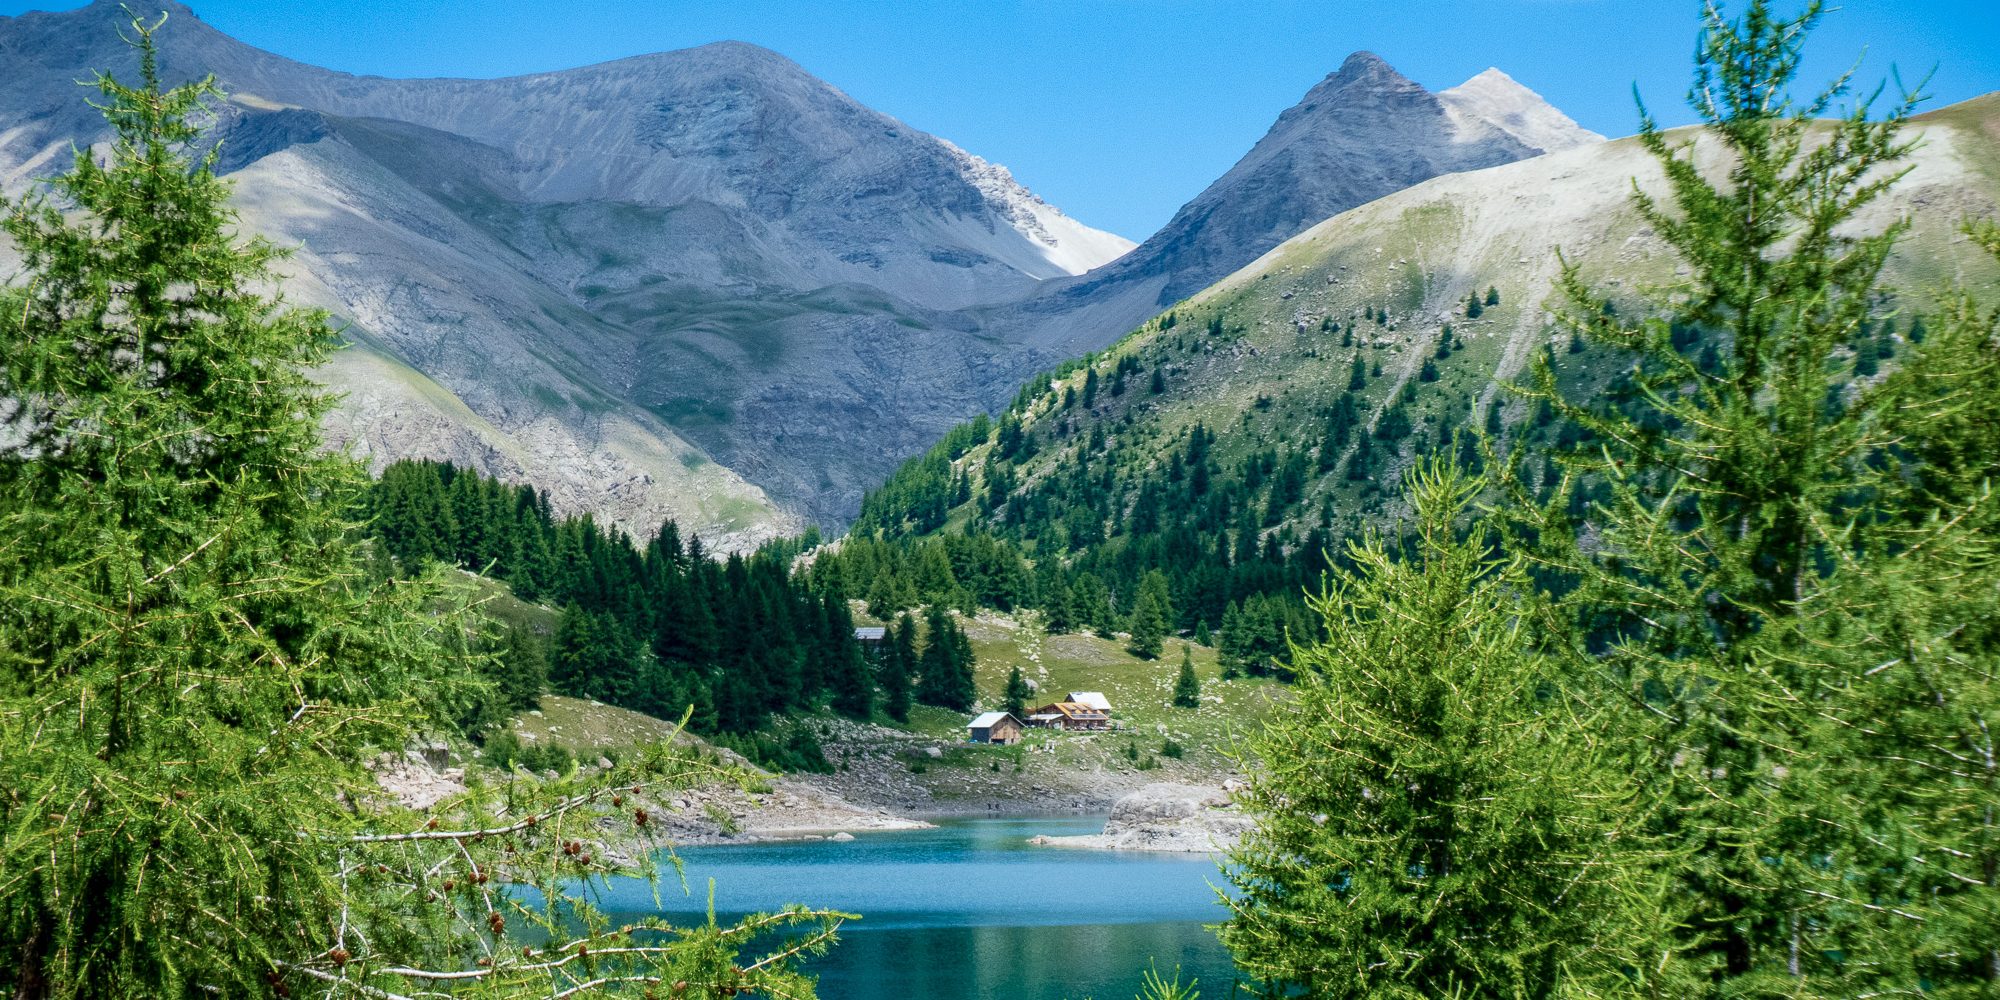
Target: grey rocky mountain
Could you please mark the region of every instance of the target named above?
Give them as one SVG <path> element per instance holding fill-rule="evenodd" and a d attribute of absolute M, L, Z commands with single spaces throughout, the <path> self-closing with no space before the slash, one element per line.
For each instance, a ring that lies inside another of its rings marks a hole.
<path fill-rule="evenodd" d="M 864 491 L 958 420 L 1002 403 L 1031 371 L 1108 343 L 1136 324 L 1328 216 L 1442 173 L 1492 166 L 1593 137 L 1495 70 L 1435 96 L 1363 52 L 1311 90 L 1244 159 L 1140 247 L 1080 224 L 1025 190 L 1002 168 L 865 107 L 776 53 L 725 42 L 571 70 L 494 80 L 362 78 L 302 64 L 240 44 L 169 2 L 161 62 L 168 83 L 212 72 L 231 97 L 221 109 L 222 167 L 234 177 L 244 227 L 296 247 L 287 290 L 345 320 L 353 345 L 325 373 L 346 396 L 331 434 L 377 462 L 408 455 L 448 458 L 549 489 L 561 508 L 592 511 L 639 532 L 670 515 L 724 547 L 740 547 L 811 520 L 837 525 L 853 514 Z M 105 130 L 76 82 L 99 68 L 129 78 L 137 62 L 116 34 L 127 15 L 103 0 L 80 10 L 0 19 L 0 192 L 18 194 Z"/>
<path fill-rule="evenodd" d="M 1209 286 L 1318 222 L 1439 175 L 1499 166 L 1544 153 L 1602 141 L 1500 71 L 1489 69 L 1459 87 L 1434 95 L 1370 52 L 1356 52 L 1278 118 L 1267 134 L 1235 165 L 1185 206 L 1159 231 L 1126 256 L 1081 278 L 1054 281 L 1046 292 L 1016 309 L 1031 342 L 1071 351 L 1093 349 L 1168 306 Z"/>
<path fill-rule="evenodd" d="M 1081 225 L 1026 191 L 1001 168 L 862 106 L 773 52 L 731 42 L 560 72 L 500 80 L 396 80 L 349 76 L 293 62 L 236 42 L 170 3 L 160 62 L 168 84 L 213 72 L 230 98 L 221 111 L 222 167 L 234 177 L 244 227 L 297 246 L 290 291 L 348 321 L 356 347 L 328 369 L 329 381 L 349 395 L 332 429 L 370 457 L 441 456 L 549 487 L 567 509 L 591 509 L 640 531 L 673 514 L 715 541 L 739 546 L 827 513 L 818 497 L 856 498 L 898 458 L 985 401 L 985 386 L 1014 374 L 994 359 L 1005 352 L 950 321 L 949 311 L 1022 297 L 1050 277 L 1078 273 L 1128 250 L 1131 243 Z M 65 163 L 72 144 L 102 139 L 105 128 L 76 82 L 101 69 L 130 79 L 137 61 L 116 34 L 128 16 L 103 1 L 77 11 L 0 19 L 0 187 L 15 195 Z"/>

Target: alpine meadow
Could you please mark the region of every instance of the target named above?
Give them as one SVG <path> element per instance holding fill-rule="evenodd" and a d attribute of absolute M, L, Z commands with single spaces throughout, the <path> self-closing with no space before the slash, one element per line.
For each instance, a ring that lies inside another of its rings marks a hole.
<path fill-rule="evenodd" d="M 1604 139 L 1496 67 L 1435 93 L 1369 51 L 1352 54 L 1148 239 L 1133 241 L 1070 217 L 995 163 L 869 107 L 776 52 L 730 40 L 548 72 L 541 45 L 586 36 L 602 13 L 550 10 L 527 60 L 500 18 L 483 47 L 525 76 L 348 75 L 249 47 L 187 9 L 96 2 L 0 20 L 0 995 L 21 999 L 506 997 L 1523 1000 L 1546 998 L 2000 998 L 2000 91 L 1936 108 L 1927 90 L 1970 77 L 1814 78 L 1846 19 L 1921 53 L 1951 5 L 1702 0 L 1673 17 L 1631 4 L 1632 39 L 1695 37 L 1684 103 L 1638 103 L 1636 135 Z M 1279 60 L 1350 34 L 1426 55 L 1491 45 L 1527 78 L 1617 93 L 1601 59 L 1548 64 L 1547 26 L 1603 23 L 1605 4 L 1416 2 L 1393 26 L 1338 7 L 1258 12 L 1188 4 L 1141 33 L 1091 7 L 943 12 L 836 4 L 816 13 L 739 10 L 622 10 L 633 39 L 727 30 L 799 41 L 805 62 L 855 73 L 858 89 L 1028 155 L 1030 110 L 983 67 L 1034 34 L 1037 65 L 1108 30 L 1175 67 L 1210 49 L 1184 87 L 1254 92 L 1228 52 L 1247 37 Z M 1149 198 L 1137 177 L 1207 155 L 1196 137 L 1118 165 L 1117 199 Z M 1108 53 L 1033 83 L 1087 115 L 1078 82 L 1137 72 Z M 221 20 L 296 40 L 296 13 L 217 3 Z M 992 129 L 931 98 L 942 84 L 1006 106 Z M 921 31 L 939 53 L 855 72 Z M 964 77 L 895 87 L 952 52 Z M 377 11 L 317 52 L 372 45 Z M 1069 200 L 1089 187 L 1041 163 Z M 1148 118 L 1103 124 L 1124 143 Z"/>

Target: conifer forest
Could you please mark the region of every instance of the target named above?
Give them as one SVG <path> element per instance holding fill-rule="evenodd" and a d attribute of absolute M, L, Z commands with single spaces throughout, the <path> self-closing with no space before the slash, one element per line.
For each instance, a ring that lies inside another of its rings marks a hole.
<path fill-rule="evenodd" d="M 31 1000 L 181 997 L 915 997 L 876 951 L 867 994 L 832 960 L 884 926 L 813 897 L 746 910 L 701 868 L 704 846 L 775 839 L 743 803 L 839 800 L 870 845 L 1023 807 L 1105 815 L 1108 847 L 1206 853 L 1202 940 L 1226 969 L 1188 982 L 1164 949 L 1115 988 L 1152 1000 L 1210 998 L 2000 998 L 2000 107 L 1991 96 L 1936 110 L 1919 80 L 1811 76 L 1833 11 L 1816 0 L 1685 4 L 1676 29 L 1697 39 L 1681 109 L 1640 103 L 1633 137 L 1562 150 L 1491 138 L 1509 152 L 1315 217 L 1185 290 L 1101 342 L 1047 338 L 989 408 L 949 395 L 958 423 L 900 451 L 842 517 L 786 493 L 823 472 L 748 479 L 804 444 L 746 461 L 741 412 L 666 401 L 614 427 L 611 395 L 585 403 L 605 453 L 674 413 L 678 461 L 616 465 L 625 494 L 593 505 L 582 458 L 555 475 L 500 446 L 361 450 L 342 421 L 356 389 L 322 374 L 391 340 L 359 328 L 374 312 L 320 307 L 317 247 L 257 234 L 248 148 L 286 129 L 347 129 L 344 150 L 417 130 L 371 111 L 325 116 L 251 88 L 237 63 L 188 69 L 172 35 L 192 13 L 121 12 L 115 62 L 68 96 L 103 132 L 0 186 L 0 582 L 0 996 Z M 818 298 L 647 306 L 772 353 L 780 320 L 882 309 L 853 275 L 906 263 L 853 249 Z M 1619 213 L 1453 270 L 1423 255 L 1579 193 L 1548 186 L 1577 175 Z M 532 235 L 644 216 L 660 232 L 740 223 L 644 207 L 539 210 L 490 267 L 530 267 Z M 778 113 L 726 75 L 730 136 L 831 143 L 794 89 Z M 995 988 L 1038 998 L 1106 990 L 1016 955 Z M 1047 864 L 1084 864 L 1095 834 L 1009 846 Z M 881 327 L 979 329 L 942 306 L 905 304 Z M 948 142 L 950 170 L 984 170 L 967 206 L 1017 183 Z M 848 827 L 799 820 L 792 845 L 855 850 Z M 451 180 L 426 194 L 469 218 L 503 212 Z M 711 171 L 780 172 L 782 157 L 744 145 Z M 920 261 L 986 281 L 972 252 L 937 245 Z M 1126 278 L 1105 262 L 1034 308 Z M 648 134 L 663 161 L 695 155 L 673 123 Z M 850 878 L 951 883 L 957 870 L 916 867 Z M 1081 226 L 1034 197 L 1047 246 Z M 698 500 L 629 501 L 681 474 Z M 825 417 L 769 412 L 773 442 Z M 1049 885 L 1009 885 L 1010 910 L 1033 909 Z M 576 731 L 617 724 L 647 733 L 621 742 Z M 1358 55 L 1330 82 L 1375 79 Z M 393 295 L 370 309 L 431 309 Z M 804 239 L 774 223 L 757 240 Z"/>

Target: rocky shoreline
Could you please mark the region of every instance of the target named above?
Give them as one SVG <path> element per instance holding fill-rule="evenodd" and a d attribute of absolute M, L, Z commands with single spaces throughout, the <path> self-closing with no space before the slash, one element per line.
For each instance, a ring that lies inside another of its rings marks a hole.
<path fill-rule="evenodd" d="M 1254 823 L 1236 808 L 1229 789 L 1172 783 L 1154 783 L 1123 797 L 1115 805 L 1102 833 L 1093 835 L 1033 837 L 1029 842 L 1041 846 L 1103 850 L 1181 853 L 1219 853 L 1231 850 Z"/>
<path fill-rule="evenodd" d="M 1109 811 L 1102 834 L 1031 838 L 1031 843 L 1043 846 L 1102 850 L 1207 853 L 1229 850 L 1251 823 L 1231 803 L 1232 781 L 1217 786 L 1176 782 L 1154 782 L 1127 789 L 1127 783 L 1092 781 L 1090 790 L 1034 784 L 973 800 L 909 793 L 914 786 L 867 782 L 868 774 L 852 770 L 834 775 L 770 776 L 753 791 L 723 784 L 668 793 L 650 799 L 664 840 L 677 847 L 810 840 L 852 840 L 855 833 L 928 829 L 935 825 L 928 820 L 985 815 L 1031 815 L 1066 816 Z M 465 791 L 465 770 L 444 746 L 381 755 L 371 766 L 382 789 L 404 807 L 423 809 Z M 629 857 L 639 845 L 614 843 L 609 836 L 603 846 L 610 857 Z M 860 787 L 860 802 L 850 799 L 844 789 Z"/>

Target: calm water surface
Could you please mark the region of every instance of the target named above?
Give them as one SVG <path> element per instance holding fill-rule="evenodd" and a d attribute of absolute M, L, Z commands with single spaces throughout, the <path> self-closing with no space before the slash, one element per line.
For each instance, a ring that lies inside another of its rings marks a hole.
<path fill-rule="evenodd" d="M 861 913 L 865 919 L 847 925 L 834 952 L 812 964 L 826 1000 L 1083 1000 L 1122 1000 L 1133 995 L 1148 963 L 1201 980 L 1204 998 L 1228 998 L 1231 967 L 1226 953 L 1204 926 L 1225 916 L 1211 885 L 1222 883 L 1213 858 L 1041 848 L 1025 843 L 1031 835 L 1097 833 L 1103 825 L 1101 816 L 945 820 L 934 830 L 857 835 L 853 843 L 813 842 L 691 848 L 681 851 L 691 895 L 682 896 L 677 885 L 661 886 L 666 913 L 698 917 L 705 912 L 708 879 L 714 879 L 719 914 L 769 910 L 789 901 Z M 638 882 L 614 884 L 603 904 L 608 911 L 641 912 L 654 908 L 650 892 Z"/>

